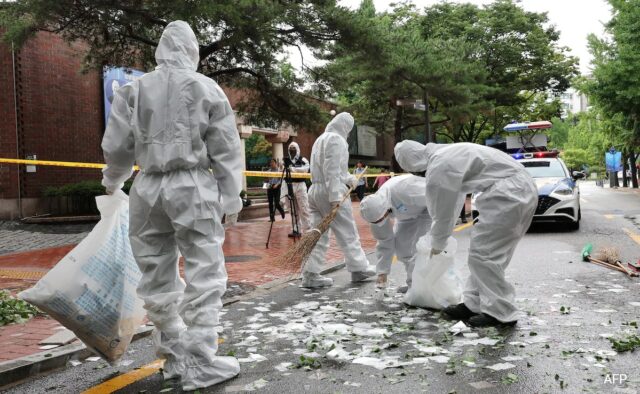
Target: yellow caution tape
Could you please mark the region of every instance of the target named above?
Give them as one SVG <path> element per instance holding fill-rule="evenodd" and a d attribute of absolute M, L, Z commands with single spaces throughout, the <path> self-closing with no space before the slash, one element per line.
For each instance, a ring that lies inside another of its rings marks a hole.
<path fill-rule="evenodd" d="M 38 160 L 14 159 L 0 158 L 0 163 L 29 165 L 52 166 L 80 168 L 86 168 L 103 169 L 107 164 L 95 163 L 71 162 Z M 275 178 L 280 177 L 281 172 L 255 171 L 245 171 L 242 173 L 246 176 L 269 178 Z M 298 179 L 311 179 L 311 173 L 296 173 L 292 172 L 290 177 Z M 373 178 L 380 176 L 387 176 L 391 177 L 403 174 L 387 173 L 382 174 L 366 174 L 362 177 Z M 139 170 L 139 166 L 134 166 L 134 170 Z"/>

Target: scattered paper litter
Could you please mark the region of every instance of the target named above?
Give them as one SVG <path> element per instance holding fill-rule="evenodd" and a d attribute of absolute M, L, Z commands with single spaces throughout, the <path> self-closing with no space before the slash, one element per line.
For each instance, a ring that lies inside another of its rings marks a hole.
<path fill-rule="evenodd" d="M 539 336 L 530 337 L 525 341 L 530 344 L 544 343 L 548 342 L 550 338 L 546 336 L 539 335 Z"/>
<path fill-rule="evenodd" d="M 305 310 L 314 310 L 319 308 L 320 304 L 318 301 L 310 301 L 308 302 L 303 302 L 293 306 L 294 309 Z"/>
<path fill-rule="evenodd" d="M 633 302 L 629 302 L 628 301 L 629 305 L 637 307 L 640 307 L 640 302 L 639 302 L 631 301 Z"/>
<path fill-rule="evenodd" d="M 257 362 L 267 361 L 267 358 L 261 355 L 253 353 L 250 353 L 248 357 L 244 358 L 240 358 L 239 357 L 238 362 L 242 363 Z"/>
<path fill-rule="evenodd" d="M 256 307 L 252 308 L 260 312 L 270 312 L 270 308 L 261 306 Z"/>
<path fill-rule="evenodd" d="M 327 353 L 325 357 L 336 360 L 350 360 L 356 357 L 352 356 L 341 347 L 337 347 Z"/>
<path fill-rule="evenodd" d="M 407 363 L 400 363 L 396 358 L 392 358 L 388 357 L 383 359 L 381 359 L 370 357 L 359 357 L 351 361 L 355 364 L 370 366 L 375 368 L 381 370 L 388 368 L 395 368 L 409 364 Z"/>
<path fill-rule="evenodd" d="M 610 292 L 617 293 L 627 292 L 630 290 L 626 289 L 615 288 L 611 288 L 607 290 Z"/>
<path fill-rule="evenodd" d="M 494 371 L 508 370 L 507 369 L 515 368 L 515 365 L 514 365 L 510 363 L 500 363 L 485 367 Z"/>
<path fill-rule="evenodd" d="M 53 349 L 61 346 L 59 345 L 45 345 L 38 348 L 41 350 L 48 350 Z"/>
<path fill-rule="evenodd" d="M 465 325 L 465 323 L 461 321 L 460 321 L 455 324 L 449 328 L 449 332 L 453 333 L 455 335 L 468 332 L 471 331 L 469 327 Z"/>
<path fill-rule="evenodd" d="M 483 381 L 477 381 L 479 382 L 475 382 L 469 383 L 469 385 L 478 390 L 486 389 L 495 387 L 495 385 L 489 382 Z"/>
<path fill-rule="evenodd" d="M 428 357 L 428 359 L 435 362 L 440 364 L 444 364 L 448 362 L 449 361 L 450 357 L 442 355 L 437 355 L 439 356 L 434 356 Z"/>
<path fill-rule="evenodd" d="M 599 313 L 616 313 L 617 311 L 613 309 L 596 309 L 598 310 L 594 310 L 594 312 Z"/>
<path fill-rule="evenodd" d="M 74 367 L 82 364 L 82 362 L 78 360 L 70 360 L 69 362 L 73 367 L 74 365 Z"/>
<path fill-rule="evenodd" d="M 348 386 L 359 387 L 361 386 L 361 383 L 345 381 L 344 384 L 344 385 Z"/>
<path fill-rule="evenodd" d="M 523 357 L 519 356 L 508 356 L 500 358 L 505 361 L 519 361 L 524 359 Z"/>
<path fill-rule="evenodd" d="M 133 360 L 122 360 L 118 362 L 118 366 L 125 367 L 130 365 L 135 361 Z"/>
<path fill-rule="evenodd" d="M 97 361 L 101 359 L 101 357 L 93 356 L 91 357 L 87 357 L 85 361 L 93 362 Z"/>
<path fill-rule="evenodd" d="M 413 323 L 414 321 L 415 320 L 411 317 L 402 317 L 400 321 L 400 323 Z"/>
<path fill-rule="evenodd" d="M 244 386 L 244 390 L 249 391 L 253 391 L 258 390 L 263 388 L 267 385 L 268 381 L 265 381 L 267 380 L 261 378 L 261 379 L 255 381 L 251 383 Z"/>
<path fill-rule="evenodd" d="M 470 339 L 475 338 L 479 338 L 479 334 L 477 333 L 471 332 L 467 332 L 469 333 L 463 333 L 463 337 L 466 338 Z"/>

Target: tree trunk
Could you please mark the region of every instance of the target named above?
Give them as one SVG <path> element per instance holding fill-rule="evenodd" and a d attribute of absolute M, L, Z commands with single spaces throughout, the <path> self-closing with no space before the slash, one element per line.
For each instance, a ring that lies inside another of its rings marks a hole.
<path fill-rule="evenodd" d="M 622 173 L 623 187 L 628 187 L 627 169 L 628 167 L 628 155 L 625 153 L 623 153 L 622 158 Z"/>
<path fill-rule="evenodd" d="M 394 124 L 394 146 L 402 140 L 402 130 L 403 106 L 396 106 L 396 112 Z M 395 172 L 403 172 L 397 161 L 394 154 L 392 157 L 392 170 Z"/>
<path fill-rule="evenodd" d="M 425 88 L 425 90 L 423 90 L 423 100 L 425 107 L 425 129 L 426 143 L 435 142 L 435 138 L 432 134 L 430 121 L 430 117 L 429 98 L 428 93 Z"/>
<path fill-rule="evenodd" d="M 637 157 L 636 153 L 632 151 L 630 154 L 630 158 L 631 164 L 630 162 L 631 167 L 631 171 L 632 179 L 631 178 L 632 183 L 632 187 L 637 189 L 638 187 L 638 177 L 637 168 L 635 165 Z"/>

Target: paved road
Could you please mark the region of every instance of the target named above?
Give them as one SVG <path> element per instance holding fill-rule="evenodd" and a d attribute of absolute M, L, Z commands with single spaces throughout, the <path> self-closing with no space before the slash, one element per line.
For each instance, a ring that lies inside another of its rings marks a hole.
<path fill-rule="evenodd" d="M 266 295 L 237 303 L 226 308 L 221 354 L 232 353 L 243 360 L 241 376 L 222 385 L 199 392 L 218 393 L 255 390 L 268 393 L 299 392 L 319 393 L 334 392 L 372 393 L 407 392 L 457 393 L 482 392 L 510 393 L 603 392 L 637 393 L 640 388 L 640 366 L 636 352 L 615 353 L 607 337 L 639 333 L 633 322 L 640 320 L 640 279 L 630 280 L 619 273 L 581 262 L 580 252 L 586 241 L 598 246 L 607 244 L 618 247 L 624 259 L 637 261 L 640 229 L 631 220 L 640 214 L 640 194 L 598 188 L 586 182 L 582 187 L 582 226 L 578 232 L 560 231 L 552 226 L 532 228 L 518 248 L 507 274 L 518 290 L 517 301 L 526 315 L 515 328 L 473 330 L 465 335 L 453 335 L 448 331 L 453 323 L 442 319 L 437 312 L 407 307 L 392 289 L 385 295 L 376 291 L 373 283 L 350 284 L 345 270 L 334 273 L 335 286 L 320 292 L 300 289 L 297 282 L 286 285 Z M 9 392 L 78 392 L 106 382 L 123 393 L 156 392 L 180 392 L 177 381 L 163 382 L 158 372 L 144 378 L 133 376 L 155 368 L 134 369 L 154 362 L 149 339 L 133 343 L 124 359 L 124 365 L 115 369 L 102 361 L 86 362 L 27 382 Z M 457 266 L 464 278 L 468 273 L 464 261 L 471 229 L 467 228 L 455 233 L 459 246 Z M 397 284 L 404 280 L 403 268 L 394 264 L 392 279 Z M 381 370 L 354 362 L 398 366 Z M 620 385 L 620 374 L 628 379 Z"/>

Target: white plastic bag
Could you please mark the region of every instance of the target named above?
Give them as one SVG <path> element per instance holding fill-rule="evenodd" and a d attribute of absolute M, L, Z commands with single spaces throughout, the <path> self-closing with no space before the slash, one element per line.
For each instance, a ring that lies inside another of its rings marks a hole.
<path fill-rule="evenodd" d="M 141 274 L 132 254 L 128 236 L 129 210 L 129 198 L 121 190 L 114 194 L 96 197 L 96 202 L 102 218 L 87 236 L 32 288 L 20 293 L 19 297 L 43 310 L 70 330 L 91 349 L 110 362 L 114 362 L 123 355 L 136 329 L 140 326 L 145 315 L 142 301 L 137 297 L 136 290 Z"/>
<path fill-rule="evenodd" d="M 454 256 L 457 249 L 457 242 L 453 237 L 449 237 L 445 250 L 429 259 L 431 248 L 429 244 L 429 233 L 420 239 L 417 244 L 417 253 L 412 278 L 412 285 L 405 295 L 404 302 L 413 306 L 437 309 L 442 309 L 448 306 L 459 304 L 462 300 L 462 282 L 454 267 Z"/>

